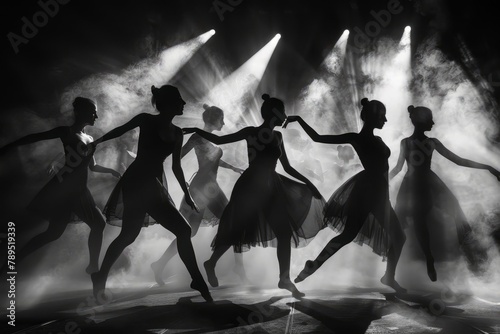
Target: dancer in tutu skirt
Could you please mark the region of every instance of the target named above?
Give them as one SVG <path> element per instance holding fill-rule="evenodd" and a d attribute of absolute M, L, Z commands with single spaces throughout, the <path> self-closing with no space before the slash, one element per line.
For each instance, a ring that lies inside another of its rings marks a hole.
<path fill-rule="evenodd" d="M 402 169 L 406 160 L 408 168 L 397 196 L 396 212 L 404 224 L 408 218 L 412 219 L 418 242 L 426 258 L 427 272 L 431 281 L 437 281 L 437 275 L 434 265 L 434 258 L 431 251 L 428 222 L 431 211 L 434 207 L 442 214 L 453 218 L 455 222 L 459 244 L 466 255 L 471 269 L 477 268 L 487 255 L 480 252 L 481 248 L 475 247 L 471 228 L 456 198 L 444 183 L 431 169 L 432 152 L 436 151 L 449 160 L 461 166 L 488 170 L 500 180 L 500 172 L 490 166 L 461 158 L 450 151 L 437 139 L 426 137 L 425 132 L 431 130 L 434 123 L 431 110 L 425 107 L 419 107 L 409 106 L 408 109 L 410 118 L 415 128 L 414 133 L 401 141 L 399 158 L 396 166 L 390 173 L 390 178 L 396 176 Z"/>
<path fill-rule="evenodd" d="M 181 159 L 193 149 L 195 150 L 199 168 L 195 175 L 190 183 L 189 190 L 199 210 L 195 211 L 183 200 L 179 210 L 183 216 L 187 219 L 191 227 L 191 236 L 194 237 L 201 225 L 213 226 L 218 225 L 222 213 L 228 202 L 227 198 L 217 182 L 217 175 L 219 167 L 230 169 L 237 173 L 241 174 L 244 170 L 231 165 L 221 159 L 223 154 L 222 149 L 214 145 L 210 142 L 196 134 L 191 136 L 183 147 L 181 153 Z M 220 108 L 206 105 L 203 105 L 204 111 L 202 115 L 205 124 L 203 130 L 210 133 L 215 130 L 220 131 L 224 124 L 224 113 Z M 162 273 L 166 265 L 171 258 L 177 254 L 177 239 L 174 239 L 160 259 L 151 265 L 154 273 L 156 282 L 160 285 L 164 284 L 162 277 Z M 246 282 L 246 275 L 244 271 L 242 258 L 241 254 L 235 253 L 235 266 L 234 271 Z"/>
<path fill-rule="evenodd" d="M 168 194 L 163 179 L 163 162 L 171 153 L 173 158 L 172 169 L 185 195 L 184 199 L 192 209 L 197 209 L 187 188 L 180 162 L 180 154 L 182 146 L 182 130 L 171 123 L 176 115 L 182 115 L 185 103 L 176 87 L 166 85 L 159 88 L 152 86 L 152 102 L 158 111 L 158 115 L 143 113 L 136 116 L 125 124 L 112 130 L 95 142 L 97 144 L 120 136 L 130 130 L 139 127 L 140 131 L 136 158 L 124 174 L 119 185 L 123 200 L 123 219 L 121 232 L 115 240 L 110 244 L 103 261 L 100 270 L 91 276 L 93 283 L 94 295 L 97 299 L 99 294 L 104 292 L 107 279 L 111 267 L 125 248 L 135 240 L 143 225 L 144 217 L 148 214 L 157 222 L 170 231 L 177 237 L 179 255 L 186 266 L 193 280 L 191 284 L 192 288 L 198 290 L 207 301 L 212 301 L 212 297 L 197 265 L 195 255 L 191 241 L 191 228 L 184 218 L 175 207 Z M 115 201 L 109 199 L 108 206 Z"/>
<path fill-rule="evenodd" d="M 41 247 L 59 238 L 63 233 L 69 223 L 75 220 L 74 214 L 91 228 L 88 243 L 90 259 L 86 272 L 90 274 L 98 270 L 98 262 L 100 253 L 105 222 L 101 212 L 97 207 L 87 185 L 88 169 L 100 173 L 109 173 L 116 177 L 121 177 L 117 171 L 97 165 L 91 150 L 87 147 L 94 139 L 83 131 L 87 125 L 93 126 L 97 118 L 97 108 L 95 102 L 87 98 L 77 96 L 73 103 L 75 118 L 74 124 L 70 126 L 61 126 L 45 132 L 28 135 L 4 147 L 0 151 L 3 152 L 11 148 L 44 140 L 59 138 L 64 145 L 65 160 L 62 166 L 36 196 L 28 206 L 29 210 L 49 221 L 49 225 L 46 231 L 34 237 L 27 244 L 17 255 L 17 262 L 22 261 L 25 257 Z"/>
<path fill-rule="evenodd" d="M 406 291 L 395 281 L 395 270 L 406 238 L 402 228 L 389 201 L 388 180 L 388 159 L 390 155 L 390 151 L 381 138 L 373 135 L 374 129 L 381 129 L 386 121 L 385 115 L 386 111 L 385 107 L 380 101 L 363 98 L 361 102 L 362 106 L 361 115 L 364 125 L 360 133 L 349 133 L 338 135 L 320 135 L 299 116 L 288 116 L 287 123 L 298 122 L 312 139 L 317 142 L 332 144 L 349 144 L 354 147 L 365 169 L 352 177 L 333 193 L 324 209 L 324 219 L 334 230 L 342 232 L 328 243 L 314 261 L 307 261 L 304 268 L 295 280 L 297 284 L 311 275 L 329 258 L 344 246 L 352 241 L 370 246 L 375 253 L 387 259 L 387 270 L 380 282 L 393 288 L 398 292 Z"/>
<path fill-rule="evenodd" d="M 229 202 L 222 215 L 217 234 L 212 244 L 214 252 L 209 260 L 204 263 L 211 286 L 219 286 L 215 271 L 216 262 L 232 245 L 237 253 L 247 250 L 252 246 L 276 246 L 280 272 L 279 287 L 291 291 L 295 297 L 304 296 L 290 280 L 289 272 L 290 268 L 291 246 L 298 247 L 306 244 L 308 239 L 313 238 L 324 226 L 321 213 L 324 203 L 322 196 L 314 185 L 289 164 L 280 132 L 275 132 L 274 127 L 282 125 L 286 117 L 283 102 L 264 93 L 261 113 L 264 121 L 259 127 L 246 127 L 233 134 L 219 136 L 194 128 L 184 128 L 184 133 L 195 133 L 216 144 L 222 144 L 245 140 L 247 144 L 249 166 L 235 184 Z M 296 182 L 276 173 L 275 168 L 279 158 L 286 172 L 303 183 Z"/>

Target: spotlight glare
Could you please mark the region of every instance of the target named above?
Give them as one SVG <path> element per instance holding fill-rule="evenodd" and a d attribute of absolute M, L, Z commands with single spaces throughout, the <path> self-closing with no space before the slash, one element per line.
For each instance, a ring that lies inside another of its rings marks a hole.
<path fill-rule="evenodd" d="M 350 33 L 348 29 L 344 30 L 343 34 L 349 34 Z"/>
<path fill-rule="evenodd" d="M 281 38 L 281 34 L 278 33 L 278 35 L 277 33 L 275 37 L 279 39 Z"/>
<path fill-rule="evenodd" d="M 213 29 L 212 29 L 209 31 L 210 35 L 213 35 L 217 32 Z"/>
<path fill-rule="evenodd" d="M 406 26 L 405 29 L 405 31 L 407 31 L 411 30 L 411 27 L 410 26 Z"/>

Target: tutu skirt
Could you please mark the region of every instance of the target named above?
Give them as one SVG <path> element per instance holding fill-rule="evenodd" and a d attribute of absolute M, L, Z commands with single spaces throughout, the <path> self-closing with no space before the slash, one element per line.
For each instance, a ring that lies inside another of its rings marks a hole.
<path fill-rule="evenodd" d="M 174 207 L 176 207 L 168 191 L 168 186 L 164 172 L 162 180 L 161 181 L 153 176 L 141 177 L 135 178 L 134 167 L 130 167 L 116 185 L 111 194 L 107 202 L 103 211 L 108 224 L 121 227 L 124 210 L 124 201 L 123 197 L 124 191 L 124 187 L 129 187 L 128 192 L 135 196 L 134 202 L 153 202 L 158 200 Z M 154 219 L 147 214 L 145 214 L 142 226 L 147 227 L 157 223 Z"/>
<path fill-rule="evenodd" d="M 359 231 L 353 241 L 361 245 L 365 244 L 372 248 L 375 253 L 386 259 L 388 250 L 391 246 L 390 239 L 390 228 L 401 228 L 397 219 L 390 218 L 395 216 L 389 200 L 387 179 L 382 175 L 376 174 L 365 171 L 361 171 L 349 179 L 334 192 L 328 201 L 324 209 L 324 220 L 327 225 L 335 231 L 340 233 L 347 228 Z"/>
<path fill-rule="evenodd" d="M 440 225 L 436 227 L 447 235 L 456 231 L 456 235 L 458 239 L 458 243 L 466 258 L 470 269 L 474 271 L 478 271 L 482 264 L 487 261 L 487 252 L 475 235 L 457 199 L 443 181 L 431 170 L 426 170 L 412 175 L 406 174 L 402 182 L 397 197 L 396 208 L 396 212 L 406 228 L 409 224 L 408 221 L 416 215 L 423 212 L 428 214 L 428 219 L 432 219 L 433 223 Z M 442 226 L 451 221 L 452 226 Z"/>
<path fill-rule="evenodd" d="M 292 248 L 302 247 L 308 244 L 309 240 L 325 227 L 322 217 L 322 212 L 325 202 L 323 198 L 319 199 L 314 198 L 311 191 L 306 185 L 294 181 L 276 173 L 273 168 L 266 168 L 251 166 L 242 174 L 234 186 L 230 200 L 222 215 L 217 234 L 212 243 L 213 249 L 223 246 L 233 246 L 236 252 L 248 251 L 251 246 L 277 247 L 276 233 L 283 235 L 290 235 Z"/>
<path fill-rule="evenodd" d="M 196 221 L 201 223 L 201 226 L 214 226 L 218 225 L 223 212 L 228 203 L 228 200 L 215 178 L 206 176 L 198 172 L 193 178 L 189 186 L 189 191 L 194 201 L 198 207 L 199 213 L 194 210 L 185 202 L 185 198 L 183 197 L 179 210 L 183 216 L 187 219 L 190 224 Z"/>
<path fill-rule="evenodd" d="M 86 175 L 78 175 L 75 171 L 75 175 L 68 174 L 64 177 L 57 175 L 52 178 L 38 193 L 26 208 L 30 211 L 46 219 L 50 219 L 56 217 L 62 217 L 67 216 L 67 221 L 71 223 L 78 223 L 91 221 L 96 219 L 95 214 L 101 214 L 97 208 L 92 195 L 86 184 Z"/>

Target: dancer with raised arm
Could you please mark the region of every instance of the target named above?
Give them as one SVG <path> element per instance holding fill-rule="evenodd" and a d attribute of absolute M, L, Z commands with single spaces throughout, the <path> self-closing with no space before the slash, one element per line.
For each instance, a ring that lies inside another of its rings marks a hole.
<path fill-rule="evenodd" d="M 199 210 L 195 211 L 183 200 L 179 210 L 183 216 L 187 219 L 191 227 L 191 237 L 195 236 L 200 226 L 204 224 L 210 226 L 218 225 L 224 209 L 228 202 L 227 198 L 217 182 L 217 176 L 219 167 L 227 168 L 237 173 L 241 174 L 244 170 L 231 165 L 221 159 L 223 152 L 221 148 L 213 144 L 197 134 L 193 134 L 182 148 L 181 155 L 181 159 L 194 148 L 198 163 L 198 170 L 190 183 L 189 190 Z M 204 123 L 204 131 L 211 133 L 215 130 L 220 131 L 224 125 L 224 113 L 219 107 L 203 105 L 204 111 L 202 115 Z M 170 259 L 177 254 L 177 239 L 174 239 L 161 258 L 157 261 L 151 264 L 154 274 L 156 282 L 160 285 L 164 285 L 162 277 L 163 270 Z M 238 274 L 243 281 L 246 281 L 246 275 L 243 266 L 243 262 L 241 254 L 235 253 L 235 263 L 234 272 Z"/>
<path fill-rule="evenodd" d="M 72 126 L 61 126 L 45 132 L 28 135 L 9 144 L 0 149 L 0 155 L 8 150 L 20 145 L 24 145 L 44 140 L 59 138 L 64 146 L 64 163 L 60 169 L 51 173 L 55 176 L 45 185 L 28 206 L 29 210 L 49 221 L 47 230 L 31 239 L 17 255 L 17 262 L 21 261 L 27 256 L 44 245 L 56 240 L 62 235 L 70 221 L 75 220 L 75 215 L 90 227 L 88 242 L 90 260 L 86 272 L 90 274 L 98 270 L 98 263 L 105 223 L 103 215 L 97 207 L 87 185 L 88 169 L 100 173 L 109 173 L 116 177 L 120 177 L 119 173 L 112 169 L 97 165 L 91 150 L 87 147 L 94 139 L 84 132 L 87 125 L 93 126 L 97 118 L 97 107 L 94 101 L 83 97 L 75 97 L 73 104 L 75 120 Z"/>
<path fill-rule="evenodd" d="M 296 247 L 303 245 L 303 241 L 313 238 L 324 226 L 321 214 L 324 201 L 316 187 L 306 178 L 294 169 L 288 161 L 281 133 L 273 130 L 277 126 L 281 126 L 286 118 L 284 105 L 282 101 L 264 94 L 261 114 L 264 120 L 259 127 L 246 127 L 233 134 L 218 136 L 196 128 L 185 128 L 184 133 L 196 133 L 202 137 L 218 145 L 245 140 L 247 145 L 249 166 L 237 181 L 221 218 L 217 234 L 212 244 L 213 253 L 210 259 L 204 263 L 211 286 L 219 286 L 215 271 L 216 262 L 232 245 L 237 252 L 248 250 L 251 246 L 276 246 L 280 273 L 278 287 L 292 291 L 293 296 L 298 297 L 304 296 L 290 280 L 290 268 L 291 246 Z M 275 172 L 278 158 L 286 172 L 303 183 L 295 182 Z"/>
<path fill-rule="evenodd" d="M 427 273 L 431 281 L 437 281 L 437 273 L 434 266 L 434 258 L 432 254 L 430 243 L 429 223 L 430 213 L 433 208 L 439 209 L 441 213 L 452 218 L 455 222 L 459 244 L 466 254 L 469 264 L 473 268 L 477 267 L 479 260 L 477 250 L 468 250 L 469 243 L 473 242 L 472 231 L 462 210 L 457 199 L 444 183 L 431 169 L 432 153 L 436 151 L 449 160 L 461 166 L 487 170 L 500 180 L 500 172 L 490 166 L 462 158 L 447 149 L 438 139 L 426 137 L 425 132 L 431 130 L 434 124 L 431 110 L 429 108 L 408 106 L 409 116 L 414 126 L 414 131 L 412 135 L 402 140 L 400 146 L 400 152 L 397 164 L 390 174 L 391 179 L 401 171 L 406 161 L 408 168 L 397 196 L 396 212 L 404 224 L 408 218 L 412 219 L 418 241 L 426 259 Z"/>
<path fill-rule="evenodd" d="M 152 103 L 160 114 L 156 115 L 144 113 L 139 114 L 123 125 L 112 130 L 96 141 L 96 144 L 118 137 L 127 132 L 139 126 L 140 131 L 136 158 L 128 168 L 117 186 L 119 190 L 115 189 L 106 206 L 111 210 L 122 198 L 123 202 L 123 218 L 121 232 L 110 245 L 103 260 L 100 270 L 92 275 L 94 295 L 97 299 L 99 293 L 103 293 L 109 272 L 112 266 L 124 249 L 136 239 L 143 225 L 144 217 L 148 214 L 158 223 L 173 233 L 178 240 L 178 252 L 192 278 L 191 288 L 198 290 L 206 301 L 212 301 L 212 297 L 197 265 L 195 255 L 191 241 L 191 228 L 184 218 L 175 207 L 168 194 L 163 176 L 163 162 L 171 154 L 173 158 L 172 169 L 185 195 L 185 201 L 193 210 L 197 208 L 189 194 L 180 163 L 180 154 L 182 146 L 182 131 L 171 122 L 176 115 L 182 115 L 185 103 L 176 87 L 165 85 L 160 88 L 152 87 Z"/>
<path fill-rule="evenodd" d="M 330 144 L 349 144 L 353 146 L 360 159 L 364 169 L 348 180 L 339 188 L 335 191 L 325 206 L 324 219 L 334 230 L 341 231 L 339 235 L 330 240 L 314 261 L 307 261 L 304 268 L 295 280 L 296 284 L 310 276 L 327 260 L 344 246 L 354 240 L 359 244 L 368 244 L 376 254 L 387 257 L 387 270 L 380 282 L 400 292 L 406 292 L 395 280 L 396 267 L 406 238 L 403 230 L 389 201 L 388 180 L 388 159 L 390 155 L 390 150 L 385 144 L 380 137 L 374 135 L 373 130 L 382 128 L 387 120 L 385 116 L 386 108 L 380 101 L 363 98 L 361 102 L 362 106 L 361 115 L 364 125 L 360 133 L 348 133 L 337 135 L 320 135 L 299 116 L 289 116 L 285 125 L 291 122 L 298 122 L 313 141 Z"/>

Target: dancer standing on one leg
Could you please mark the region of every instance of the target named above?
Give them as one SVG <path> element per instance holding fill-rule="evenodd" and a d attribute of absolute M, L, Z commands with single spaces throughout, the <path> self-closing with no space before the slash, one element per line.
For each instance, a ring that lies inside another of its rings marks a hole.
<path fill-rule="evenodd" d="M 170 198 L 163 180 L 163 162 L 172 153 L 173 160 L 172 165 L 173 171 L 185 195 L 185 200 L 193 209 L 197 209 L 187 188 L 180 162 L 180 154 L 182 146 L 182 131 L 171 122 L 176 115 L 182 115 L 185 103 L 176 87 L 165 85 L 160 88 L 152 87 L 152 102 L 158 111 L 158 115 L 143 113 L 136 116 L 127 123 L 111 131 L 94 143 L 98 143 L 115 138 L 136 127 L 140 128 L 137 156 L 135 160 L 128 168 L 108 201 L 107 208 L 111 211 L 123 199 L 123 219 L 121 232 L 115 240 L 110 244 L 103 261 L 100 270 L 92 275 L 93 286 L 95 297 L 100 292 L 104 291 L 109 272 L 113 264 L 125 248 L 135 240 L 143 225 L 144 219 L 147 213 L 157 222 L 174 234 L 178 240 L 178 251 L 192 278 L 191 287 L 201 292 L 202 296 L 208 301 L 212 300 L 206 284 L 197 265 L 195 255 L 191 241 L 191 230 L 189 225 L 175 207 Z"/>
<path fill-rule="evenodd" d="M 461 166 L 488 170 L 500 180 L 500 172 L 492 167 L 462 158 L 449 151 L 438 139 L 426 137 L 425 132 L 431 130 L 434 123 L 431 110 L 425 107 L 417 107 L 409 106 L 408 109 L 410 118 L 415 128 L 413 134 L 401 141 L 399 158 L 396 166 L 390 173 L 391 179 L 401 171 L 406 160 L 408 168 L 397 196 L 396 211 L 399 217 L 405 222 L 407 218 L 412 218 L 418 242 L 426 258 L 427 272 L 431 281 L 437 281 L 437 275 L 434 265 L 434 258 L 431 251 L 428 223 L 431 210 L 436 207 L 443 213 L 453 218 L 456 224 L 459 244 L 464 250 L 472 267 L 477 264 L 479 254 L 473 254 L 475 251 L 467 252 L 467 243 L 472 241 L 470 236 L 471 228 L 456 198 L 444 183 L 431 169 L 432 152 L 436 151 L 449 160 Z"/>
<path fill-rule="evenodd" d="M 395 281 L 395 271 L 406 237 L 394 212 L 389 201 L 388 180 L 388 159 L 390 155 L 390 151 L 381 138 L 373 134 L 374 129 L 381 129 L 387 120 L 385 116 L 386 112 L 385 106 L 379 101 L 363 98 L 361 102 L 362 106 L 361 115 L 364 125 L 360 133 L 349 133 L 338 135 L 320 135 L 299 116 L 288 116 L 287 123 L 297 121 L 314 141 L 329 144 L 349 144 L 354 147 L 365 169 L 352 177 L 336 190 L 327 203 L 324 212 L 324 219 L 334 229 L 343 231 L 328 243 L 314 261 L 307 261 L 304 268 L 295 280 L 297 284 L 311 275 L 329 258 L 344 246 L 354 240 L 360 244 L 364 243 L 370 246 L 375 253 L 387 258 L 387 271 L 381 280 L 383 284 L 390 286 L 400 293 L 406 291 Z"/>
<path fill-rule="evenodd" d="M 283 102 L 276 98 L 271 98 L 265 93 L 261 111 L 264 121 L 259 127 L 246 127 L 235 133 L 223 136 L 219 136 L 194 128 L 184 128 L 184 133 L 195 133 L 216 144 L 222 144 L 245 140 L 247 144 L 249 166 L 235 184 L 230 200 L 223 213 L 216 236 L 212 245 L 214 251 L 210 259 L 204 263 L 211 286 L 219 286 L 215 271 L 216 262 L 232 245 L 237 253 L 246 250 L 251 246 L 274 246 L 276 242 L 280 276 L 278 287 L 291 291 L 295 297 L 304 296 L 291 281 L 289 274 L 290 268 L 291 246 L 299 247 L 301 239 L 312 239 L 324 226 L 321 217 L 321 209 L 325 203 L 316 187 L 290 165 L 284 147 L 281 133 L 274 131 L 274 127 L 282 125 L 286 117 Z M 278 158 L 287 173 L 304 183 L 296 182 L 278 174 L 275 170 Z"/>
<path fill-rule="evenodd" d="M 11 148 L 44 140 L 59 138 L 64 145 L 65 161 L 63 166 L 43 188 L 29 205 L 28 209 L 48 220 L 49 224 L 47 230 L 31 239 L 17 255 L 17 262 L 21 261 L 27 256 L 44 245 L 56 240 L 61 236 L 75 214 L 91 228 L 88 243 L 90 259 L 86 272 L 90 274 L 98 270 L 98 262 L 100 253 L 105 222 L 101 212 L 97 207 L 87 185 L 88 169 L 100 173 L 110 173 L 116 177 L 120 177 L 119 173 L 112 169 L 103 167 L 96 164 L 94 157 L 87 145 L 93 141 L 92 137 L 86 134 L 84 129 L 88 125 L 93 126 L 97 118 L 97 108 L 95 102 L 87 98 L 77 97 L 73 103 L 75 118 L 74 124 L 70 126 L 61 126 L 45 132 L 28 135 L 0 149 L 2 153 Z"/>
<path fill-rule="evenodd" d="M 191 136 L 183 147 L 181 153 L 181 159 L 194 148 L 197 157 L 199 168 L 190 184 L 189 190 L 199 210 L 195 211 L 183 200 L 179 210 L 183 216 L 187 219 L 191 227 L 191 237 L 195 236 L 201 224 L 212 226 L 217 225 L 228 202 L 227 198 L 217 182 L 217 175 L 219 166 L 225 168 L 230 169 L 237 173 L 241 173 L 245 170 L 232 166 L 221 159 L 223 154 L 222 149 L 203 138 L 197 134 Z M 203 105 L 204 111 L 202 115 L 205 125 L 203 130 L 209 133 L 221 130 L 224 124 L 224 113 L 220 108 L 213 106 Z M 177 254 L 177 239 L 174 239 L 160 259 L 151 265 L 154 273 L 156 282 L 160 285 L 164 285 L 162 278 L 163 270 L 170 259 Z M 235 253 L 235 267 L 234 271 L 246 282 L 246 277 L 241 254 Z"/>

